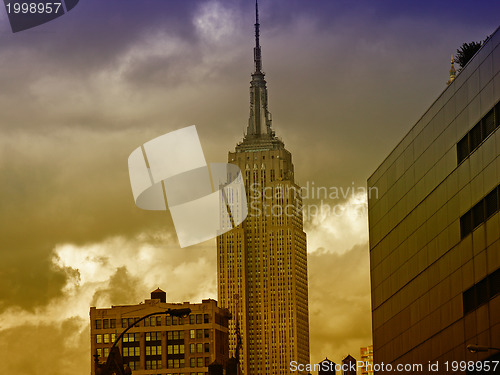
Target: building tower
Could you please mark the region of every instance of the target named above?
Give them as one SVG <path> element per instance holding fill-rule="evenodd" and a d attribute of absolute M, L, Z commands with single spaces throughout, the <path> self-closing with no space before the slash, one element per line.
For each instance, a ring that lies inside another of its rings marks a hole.
<path fill-rule="evenodd" d="M 450 78 L 446 85 L 448 85 L 452 83 L 456 76 L 456 70 L 454 66 L 454 58 L 452 54 L 451 59 L 451 67 L 449 72 Z"/>
<path fill-rule="evenodd" d="M 220 304 L 231 311 L 233 318 L 230 323 L 230 355 L 234 355 L 237 344 L 235 321 L 239 321 L 239 330 L 241 338 L 239 353 L 242 373 L 250 375 L 289 374 L 290 362 L 309 363 L 309 334 L 306 235 L 303 230 L 302 202 L 299 188 L 294 182 L 294 170 L 290 153 L 271 128 L 271 115 L 268 109 L 268 99 L 265 75 L 262 70 L 262 63 L 259 31 L 258 6 L 256 2 L 254 66 L 250 88 L 250 115 L 247 131 L 242 142 L 237 145 L 234 152 L 229 152 L 228 161 L 239 166 L 244 179 L 248 204 L 248 217 L 242 224 L 217 238 L 218 280 L 218 293 Z"/>

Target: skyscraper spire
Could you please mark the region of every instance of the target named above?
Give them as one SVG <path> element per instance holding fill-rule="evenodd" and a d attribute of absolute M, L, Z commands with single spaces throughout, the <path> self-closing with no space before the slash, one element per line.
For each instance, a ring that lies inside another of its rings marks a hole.
<path fill-rule="evenodd" d="M 256 11 L 255 36 L 255 40 L 254 57 L 255 72 L 261 72 L 262 66 L 261 52 L 260 41 L 260 26 L 259 22 L 258 5 L 258 0 L 256 0 L 256 5 L 255 3 Z"/>
<path fill-rule="evenodd" d="M 247 149 L 274 149 L 283 147 L 282 141 L 277 138 L 271 127 L 272 119 L 271 114 L 268 109 L 268 98 L 267 85 L 264 72 L 262 70 L 262 59 L 260 41 L 260 28 L 258 6 L 258 1 L 256 0 L 255 7 L 255 36 L 254 59 L 254 70 L 250 84 L 250 113 L 248 126 L 243 142 L 236 148 L 240 150 Z"/>

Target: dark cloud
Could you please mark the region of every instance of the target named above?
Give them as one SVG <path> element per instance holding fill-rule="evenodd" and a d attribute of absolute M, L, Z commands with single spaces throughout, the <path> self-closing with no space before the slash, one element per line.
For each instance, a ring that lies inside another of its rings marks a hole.
<path fill-rule="evenodd" d="M 2 364 L 2 371 L 20 375 L 26 375 L 46 373 L 53 375 L 66 375 L 70 373 L 89 373 L 90 369 L 89 350 L 90 352 L 89 327 L 81 318 L 72 318 L 53 324 L 35 324 L 27 322 L 22 326 L 7 329 L 0 331 L 0 360 Z"/>
<path fill-rule="evenodd" d="M 103 301 L 106 303 L 110 302 L 111 305 L 131 304 L 131 301 L 137 301 L 137 303 L 144 299 L 144 296 L 139 295 L 139 291 L 145 288 L 144 287 L 139 278 L 130 275 L 126 268 L 123 266 L 117 268 L 115 273 L 110 278 L 107 287 L 102 289 L 98 289 L 94 294 L 91 304 L 91 306 L 103 306 Z"/>

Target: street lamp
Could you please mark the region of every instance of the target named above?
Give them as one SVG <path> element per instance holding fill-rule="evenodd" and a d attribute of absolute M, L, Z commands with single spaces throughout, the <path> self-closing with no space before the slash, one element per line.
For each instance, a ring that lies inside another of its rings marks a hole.
<path fill-rule="evenodd" d="M 478 345 L 470 344 L 466 346 L 470 353 L 486 352 L 490 350 L 495 350 L 500 351 L 500 348 L 484 346 Z"/>

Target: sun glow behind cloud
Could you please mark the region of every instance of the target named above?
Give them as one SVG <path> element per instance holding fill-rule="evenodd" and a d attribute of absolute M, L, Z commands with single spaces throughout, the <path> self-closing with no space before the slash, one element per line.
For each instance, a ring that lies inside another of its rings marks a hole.
<path fill-rule="evenodd" d="M 349 195 L 347 200 L 343 201 L 338 200 L 328 201 L 322 201 L 316 204 L 310 204 L 309 208 L 306 203 L 307 215 L 311 216 L 306 224 L 306 232 L 308 236 L 308 252 L 313 253 L 317 251 L 323 251 L 343 254 L 347 252 L 356 245 L 366 244 L 368 240 L 368 231 L 367 198 L 366 193 L 361 192 Z"/>

